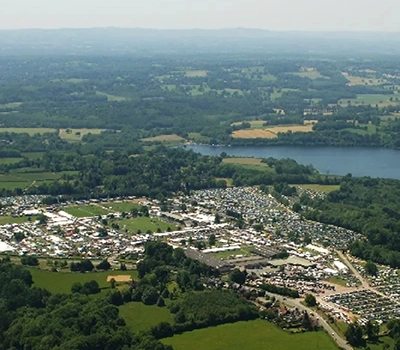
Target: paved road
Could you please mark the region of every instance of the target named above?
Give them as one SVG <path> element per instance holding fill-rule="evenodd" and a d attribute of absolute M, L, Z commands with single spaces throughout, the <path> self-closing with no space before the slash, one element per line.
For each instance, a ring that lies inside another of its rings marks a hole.
<path fill-rule="evenodd" d="M 320 317 L 319 319 L 319 323 L 332 337 L 339 347 L 346 350 L 352 350 L 353 348 L 348 344 L 346 340 L 340 337 L 333 329 L 324 319 Z M 274 297 L 278 300 L 283 302 L 289 306 L 298 308 L 299 310 L 306 311 L 310 314 L 316 312 L 300 303 L 300 300 L 295 299 L 285 298 L 279 295 L 267 292 L 265 293 Z M 265 302 L 268 301 L 264 298 L 258 298 Z"/>
<path fill-rule="evenodd" d="M 347 258 L 342 252 L 338 251 L 336 251 L 339 256 L 345 264 L 360 281 L 362 284 L 363 288 L 368 289 L 370 289 L 370 286 L 367 280 L 363 277 L 361 275 L 359 272 Z"/>

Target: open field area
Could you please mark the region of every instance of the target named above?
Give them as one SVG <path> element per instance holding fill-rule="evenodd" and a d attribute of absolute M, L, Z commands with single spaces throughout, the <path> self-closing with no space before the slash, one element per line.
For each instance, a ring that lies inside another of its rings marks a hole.
<path fill-rule="evenodd" d="M 169 227 L 173 231 L 177 230 L 177 226 L 171 223 L 169 223 L 160 219 L 152 217 L 146 217 L 142 216 L 144 217 L 140 217 L 129 219 L 124 219 L 116 221 L 119 225 L 121 229 L 127 229 L 128 233 L 137 233 L 139 229 L 142 233 L 146 233 L 147 231 L 156 232 L 159 228 L 163 232 L 167 231 Z"/>
<path fill-rule="evenodd" d="M 96 91 L 96 94 L 100 96 L 106 96 L 109 102 L 120 102 L 129 100 L 129 98 L 121 96 L 114 95 L 99 91 Z"/>
<path fill-rule="evenodd" d="M 133 279 L 137 278 L 137 271 L 113 271 L 91 272 L 84 273 L 60 272 L 52 272 L 48 270 L 40 270 L 36 268 L 29 268 L 34 281 L 34 286 L 44 288 L 48 290 L 52 293 L 70 293 L 72 285 L 76 282 L 84 283 L 92 280 L 96 280 L 101 288 L 108 288 L 111 286 L 106 282 L 107 276 L 114 275 L 131 275 Z"/>
<path fill-rule="evenodd" d="M 277 136 L 275 133 L 267 130 L 261 129 L 245 129 L 243 130 L 238 130 L 233 132 L 232 135 L 233 138 L 243 138 L 247 139 L 264 138 L 276 138 Z"/>
<path fill-rule="evenodd" d="M 264 120 L 245 120 L 242 122 L 238 122 L 232 123 L 232 126 L 240 126 L 244 121 L 244 123 L 248 123 L 250 124 L 252 129 L 257 129 L 264 128 L 264 124 L 267 122 Z"/>
<path fill-rule="evenodd" d="M 295 185 L 306 189 L 315 190 L 317 191 L 324 192 L 328 193 L 337 190 L 339 190 L 340 186 L 341 185 L 330 185 L 312 184 L 302 184 L 300 185 Z"/>
<path fill-rule="evenodd" d="M 170 134 L 172 135 L 161 135 L 153 137 L 146 138 L 142 139 L 142 141 L 147 142 L 163 142 L 178 141 L 182 141 L 182 143 L 185 139 L 175 134 Z"/>
<path fill-rule="evenodd" d="M 282 96 L 284 92 L 295 91 L 300 91 L 297 89 L 283 88 L 281 89 L 274 89 L 274 92 L 271 93 L 270 97 L 272 101 L 274 101 L 282 97 Z"/>
<path fill-rule="evenodd" d="M 177 350 L 195 349 L 198 350 L 234 350 L 238 349 L 255 350 L 265 349 L 276 350 L 312 350 L 316 349 L 327 350 L 332 350 L 337 348 L 330 336 L 323 332 L 309 332 L 300 334 L 292 335 L 263 320 L 254 320 L 256 321 L 240 322 L 188 332 L 161 340 L 166 344 L 171 345 Z"/>
<path fill-rule="evenodd" d="M 101 203 L 100 205 L 113 211 L 119 212 L 123 212 L 128 213 L 134 208 L 139 209 L 139 205 L 135 202 L 131 201 L 127 202 L 115 202 Z"/>
<path fill-rule="evenodd" d="M 235 158 L 224 158 L 222 162 L 225 163 L 230 164 L 249 165 L 255 166 L 266 167 L 268 168 L 268 164 L 260 162 L 263 160 L 260 158 L 247 158 L 237 157 L 239 158 L 233 157 Z"/>
<path fill-rule="evenodd" d="M 242 246 L 241 249 L 230 251 L 221 252 L 215 253 L 210 253 L 210 256 L 221 259 L 228 259 L 231 257 L 235 257 L 238 255 L 250 256 L 251 254 L 251 247 L 247 246 Z"/>
<path fill-rule="evenodd" d="M 210 139 L 209 137 L 201 135 L 200 133 L 189 133 L 188 136 L 188 138 L 192 141 L 196 143 L 209 143 Z"/>
<path fill-rule="evenodd" d="M 30 160 L 37 159 L 41 158 L 45 153 L 46 152 L 26 152 L 22 153 L 22 155 Z"/>
<path fill-rule="evenodd" d="M 0 175 L 0 187 L 7 189 L 13 189 L 18 188 L 25 189 L 34 182 L 48 181 L 52 181 L 60 179 L 64 174 L 69 175 L 73 175 L 77 173 L 75 171 L 71 171 L 54 173 L 50 172 L 32 172 L 32 168 L 22 168 L 13 170 L 8 174 Z"/>
<path fill-rule="evenodd" d="M 350 75 L 349 73 L 343 72 L 342 71 L 343 76 L 350 82 L 346 84 L 349 86 L 364 85 L 380 85 L 386 82 L 386 80 L 367 77 L 362 77 Z"/>
<path fill-rule="evenodd" d="M 189 70 L 185 71 L 185 76 L 190 77 L 203 77 L 207 76 L 208 71 L 206 70 Z"/>
<path fill-rule="evenodd" d="M 302 72 L 290 73 L 301 77 L 303 77 L 308 78 L 313 80 L 318 78 L 322 78 L 329 79 L 329 78 L 322 75 L 316 70 L 309 70 L 311 71 L 306 71 Z"/>
<path fill-rule="evenodd" d="M 29 221 L 27 216 L 18 217 L 6 216 L 0 216 L 0 225 L 15 224 L 24 223 Z M 36 219 L 37 218 L 33 217 L 32 216 L 31 220 L 33 223 Z"/>
<path fill-rule="evenodd" d="M 350 102 L 351 105 L 371 105 L 373 106 L 378 105 L 378 107 L 383 107 L 391 105 L 395 105 L 400 104 L 400 95 L 394 94 L 359 94 L 356 99 L 343 99 L 339 101 L 339 105 L 343 106 L 347 106 Z"/>
<path fill-rule="evenodd" d="M 80 141 L 84 135 L 91 133 L 96 135 L 101 134 L 101 132 L 105 130 L 103 129 L 96 129 L 83 128 L 79 129 L 60 129 L 59 136 L 63 139 L 69 141 Z"/>
<path fill-rule="evenodd" d="M 8 132 L 11 133 L 28 133 L 29 135 L 40 134 L 56 132 L 56 129 L 50 128 L 19 128 L 7 127 L 3 127 L 1 128 L 0 129 L 0 133 Z"/>
<path fill-rule="evenodd" d="M 7 109 L 12 109 L 17 108 L 22 105 L 22 102 L 14 102 L 10 103 L 0 104 L 0 110 Z"/>
<path fill-rule="evenodd" d="M 273 126 L 269 127 L 266 129 L 264 130 L 275 134 L 276 134 L 280 132 L 283 133 L 290 131 L 293 132 L 309 132 L 313 131 L 312 128 L 313 125 L 312 124 L 308 124 L 306 125 L 289 125 Z"/>
<path fill-rule="evenodd" d="M 173 315 L 169 311 L 168 307 L 160 307 L 153 305 L 149 306 L 144 304 L 140 302 L 130 302 L 119 307 L 120 312 L 120 316 L 125 320 L 127 324 L 134 332 L 138 332 L 144 330 L 148 330 L 149 328 L 158 324 L 161 322 L 166 322 L 173 323 Z"/>
<path fill-rule="evenodd" d="M 16 163 L 22 160 L 22 158 L 0 158 L 0 164 L 11 164 Z"/>
<path fill-rule="evenodd" d="M 63 210 L 68 213 L 76 217 L 88 217 L 92 216 L 105 215 L 109 213 L 110 212 L 106 210 L 97 205 L 84 205 L 82 206 L 73 206 L 64 208 Z"/>

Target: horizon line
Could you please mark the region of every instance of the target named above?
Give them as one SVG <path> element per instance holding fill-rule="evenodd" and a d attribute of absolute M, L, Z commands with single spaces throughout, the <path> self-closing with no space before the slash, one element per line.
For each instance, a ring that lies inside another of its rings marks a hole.
<path fill-rule="evenodd" d="M 396 31 L 388 31 L 356 29 L 327 29 L 315 30 L 293 29 L 270 29 L 253 27 L 232 27 L 210 28 L 200 28 L 196 27 L 184 28 L 165 28 L 143 27 L 103 26 L 95 26 L 91 27 L 66 27 L 48 28 L 42 27 L 0 28 L 0 32 L 11 31 L 49 31 L 72 30 L 85 30 L 108 29 L 135 30 L 162 31 L 224 31 L 243 30 L 264 32 L 277 33 L 330 33 L 328 34 L 337 33 L 355 33 L 362 34 L 360 33 L 395 34 L 400 34 L 400 30 Z"/>

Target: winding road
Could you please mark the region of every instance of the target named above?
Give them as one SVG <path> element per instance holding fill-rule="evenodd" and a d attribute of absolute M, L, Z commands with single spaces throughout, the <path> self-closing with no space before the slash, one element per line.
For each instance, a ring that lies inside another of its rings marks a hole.
<path fill-rule="evenodd" d="M 347 350 L 352 350 L 353 348 L 348 344 L 346 340 L 340 337 L 334 330 L 324 319 L 320 317 L 318 321 L 321 327 L 322 326 L 334 340 L 340 348 Z M 287 298 L 273 293 L 266 292 L 266 294 L 292 307 L 298 308 L 300 310 L 308 312 L 310 314 L 316 312 L 311 309 L 300 303 L 300 300 Z M 259 298 L 262 302 L 267 302 L 266 298 Z"/>

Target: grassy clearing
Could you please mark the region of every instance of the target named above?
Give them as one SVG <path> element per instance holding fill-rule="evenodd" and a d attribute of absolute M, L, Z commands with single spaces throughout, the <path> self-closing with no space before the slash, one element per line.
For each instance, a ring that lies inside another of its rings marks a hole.
<path fill-rule="evenodd" d="M 303 77 L 308 78 L 314 80 L 318 78 L 322 78 L 329 79 L 328 77 L 322 75 L 316 70 L 312 70 L 308 71 L 294 73 L 290 73 L 301 77 Z"/>
<path fill-rule="evenodd" d="M 129 100 L 129 98 L 121 96 L 114 95 L 99 91 L 96 91 L 96 94 L 99 96 L 106 96 L 108 101 L 111 102 L 120 102 Z"/>
<path fill-rule="evenodd" d="M 331 276 L 333 277 L 330 277 L 327 281 L 331 283 L 336 284 L 341 286 L 346 287 L 346 284 L 347 282 L 339 277 L 335 276 Z"/>
<path fill-rule="evenodd" d="M 26 153 L 22 153 L 22 155 L 30 160 L 32 160 L 42 158 L 45 153 L 46 152 L 24 152 Z"/>
<path fill-rule="evenodd" d="M 9 190 L 13 190 L 19 188 L 23 189 L 27 188 L 30 184 L 30 182 L 18 182 L 6 181 L 4 182 L 0 180 L 0 188 L 3 188 Z"/>
<path fill-rule="evenodd" d="M 93 134 L 97 135 L 104 131 L 104 129 L 91 129 L 83 128 L 81 129 L 60 129 L 59 136 L 62 139 L 69 141 L 81 141 L 82 137 L 87 134 Z M 66 131 L 69 130 L 68 132 Z"/>
<path fill-rule="evenodd" d="M 132 202 L 109 202 L 107 203 L 100 204 L 102 205 L 100 206 L 105 207 L 113 211 L 118 212 L 123 212 L 128 213 L 134 208 L 139 209 L 140 206 L 136 203 Z"/>
<path fill-rule="evenodd" d="M 208 144 L 210 142 L 210 138 L 206 136 L 203 136 L 199 133 L 195 133 L 193 132 L 188 134 L 188 138 L 192 141 L 196 143 L 204 143 Z"/>
<path fill-rule="evenodd" d="M 7 109 L 12 109 L 20 107 L 22 104 L 22 102 L 11 102 L 13 103 L 0 104 L 0 110 Z"/>
<path fill-rule="evenodd" d="M 137 278 L 137 271 L 113 271 L 97 272 L 83 273 L 61 272 L 53 272 L 46 270 L 41 270 L 34 268 L 29 268 L 34 280 L 34 286 L 44 288 L 48 290 L 52 293 L 70 293 L 72 285 L 76 282 L 84 283 L 95 279 L 99 284 L 100 288 L 107 288 L 111 286 L 106 281 L 108 275 L 131 275 L 133 279 Z"/>
<path fill-rule="evenodd" d="M 367 347 L 358 347 L 354 349 L 367 349 L 367 348 L 371 350 L 380 350 L 385 349 L 384 344 L 388 344 L 389 346 L 390 347 L 386 349 L 394 349 L 394 339 L 388 336 L 379 337 L 379 338 L 377 342 L 367 342 Z"/>
<path fill-rule="evenodd" d="M 330 350 L 337 349 L 336 345 L 330 337 L 324 332 L 310 332 L 292 335 L 263 320 L 254 320 L 256 321 L 240 322 L 188 332 L 169 338 L 163 339 L 162 342 L 166 344 L 171 345 L 177 350 L 195 349 L 198 350 L 234 350 L 238 349 L 255 350 L 265 349 L 282 350 L 289 350 L 293 349 L 300 350 L 308 350 L 313 349 Z"/>
<path fill-rule="evenodd" d="M 262 163 L 262 159 L 260 158 L 250 158 L 234 157 L 232 158 L 224 158 L 222 162 L 224 163 L 231 164 L 247 165 L 265 167 L 269 167 L 267 163 Z"/>
<path fill-rule="evenodd" d="M 208 254 L 216 258 L 224 259 L 228 259 L 232 257 L 234 258 L 235 257 L 238 255 L 250 256 L 251 254 L 250 250 L 252 248 L 243 246 L 239 249 L 238 250 L 222 252 Z"/>
<path fill-rule="evenodd" d="M 276 133 L 270 131 L 265 129 L 246 129 L 242 130 L 238 130 L 233 132 L 232 135 L 233 138 L 243 138 L 247 139 L 264 138 L 268 138 L 272 139 L 277 137 Z"/>
<path fill-rule="evenodd" d="M 285 133 L 289 131 L 294 132 L 310 132 L 314 131 L 312 129 L 313 125 L 312 124 L 308 124 L 306 125 L 285 125 L 268 127 L 268 128 L 264 130 L 276 134 L 280 133 Z"/>
<path fill-rule="evenodd" d="M 264 124 L 267 122 L 263 120 L 253 120 L 247 121 L 249 120 L 245 120 L 241 122 L 238 122 L 232 123 L 232 126 L 239 126 L 243 123 L 249 123 L 251 127 L 251 129 L 261 129 L 265 128 Z"/>
<path fill-rule="evenodd" d="M 146 142 L 164 142 L 177 141 L 181 141 L 181 142 L 185 141 L 185 139 L 175 134 L 170 134 L 172 135 L 158 135 L 158 136 L 141 139 L 141 141 Z"/>
<path fill-rule="evenodd" d="M 0 158 L 0 164 L 12 164 L 17 163 L 23 159 L 21 158 Z"/>
<path fill-rule="evenodd" d="M 137 233 L 139 229 L 143 233 L 149 231 L 155 233 L 159 228 L 162 232 L 166 232 L 168 229 L 168 227 L 173 231 L 177 229 L 177 226 L 171 223 L 169 223 L 160 219 L 152 217 L 138 217 L 136 218 L 128 219 L 124 219 L 116 221 L 119 225 L 122 230 L 126 229 L 129 234 Z"/>
<path fill-rule="evenodd" d="M 322 192 L 329 193 L 340 189 L 340 185 L 330 185 L 312 184 L 301 184 L 299 185 L 295 185 L 293 186 L 298 186 L 303 188 L 306 189 L 314 190 Z"/>
<path fill-rule="evenodd" d="M 295 91 L 300 91 L 297 89 L 284 88 L 282 89 L 275 89 L 273 93 L 271 93 L 270 97 L 272 101 L 274 101 L 278 99 L 282 96 L 284 92 Z"/>
<path fill-rule="evenodd" d="M 20 217 L 1 216 L 0 217 L 0 225 L 14 224 L 18 224 L 28 222 L 28 217 L 25 216 L 21 217 Z M 36 219 L 36 217 L 32 217 L 31 220 L 33 223 Z"/>
<path fill-rule="evenodd" d="M 230 178 L 216 178 L 216 181 L 223 180 L 221 181 L 225 181 L 228 187 L 232 187 L 233 185 L 233 180 Z"/>
<path fill-rule="evenodd" d="M 349 73 L 343 72 L 342 71 L 342 75 L 349 81 L 347 84 L 348 86 L 365 85 L 374 86 L 383 84 L 387 81 L 383 79 L 378 79 L 370 77 L 366 78 L 367 77 L 362 77 L 350 75 Z"/>
<path fill-rule="evenodd" d="M 56 132 L 56 129 L 48 128 L 15 128 L 9 127 L 11 128 L 0 128 L 0 133 L 6 133 L 4 132 L 13 133 L 27 133 L 30 135 L 38 134 L 51 133 Z"/>
<path fill-rule="evenodd" d="M 206 77 L 208 73 L 208 71 L 206 70 L 186 70 L 185 72 L 185 76 L 190 77 Z"/>
<path fill-rule="evenodd" d="M 398 105 L 400 102 L 400 98 L 395 95 L 391 94 L 359 94 L 356 99 L 343 99 L 339 101 L 339 105 L 346 106 L 350 103 L 352 105 L 374 105 L 372 106 L 378 105 L 378 107 L 385 107 L 391 105 Z M 392 101 L 389 100 L 392 99 Z"/>
<path fill-rule="evenodd" d="M 168 307 L 158 307 L 154 305 L 150 306 L 144 304 L 140 302 L 132 302 L 123 305 L 119 307 L 120 312 L 120 316 L 125 320 L 127 324 L 135 333 L 143 330 L 147 330 L 151 327 L 156 325 L 161 322 L 166 322 L 173 323 L 173 315 L 169 311 Z"/>
<path fill-rule="evenodd" d="M 110 212 L 96 205 L 85 205 L 83 206 L 77 206 L 67 207 L 63 209 L 66 212 L 76 217 L 89 217 L 101 215 L 105 215 L 109 213 Z"/>

